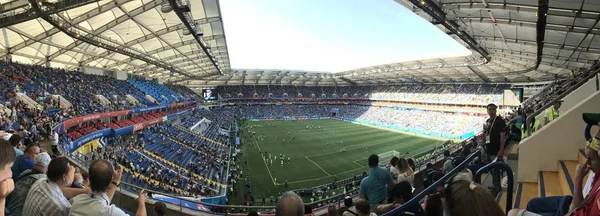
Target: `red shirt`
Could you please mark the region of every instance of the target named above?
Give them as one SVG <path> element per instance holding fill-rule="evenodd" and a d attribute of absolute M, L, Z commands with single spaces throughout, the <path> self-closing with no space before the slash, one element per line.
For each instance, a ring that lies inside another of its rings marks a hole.
<path fill-rule="evenodd" d="M 600 175 L 595 175 L 594 178 L 594 182 L 592 188 L 589 193 L 588 196 L 592 195 L 593 197 L 587 204 L 575 212 L 574 212 L 573 216 L 585 216 L 600 215 L 600 192 L 596 192 L 600 186 Z"/>

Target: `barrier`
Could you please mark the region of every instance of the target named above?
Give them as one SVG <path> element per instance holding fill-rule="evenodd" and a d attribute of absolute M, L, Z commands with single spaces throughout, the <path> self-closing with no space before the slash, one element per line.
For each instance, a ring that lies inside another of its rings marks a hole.
<path fill-rule="evenodd" d="M 514 188 L 514 176 L 512 170 L 509 165 L 503 162 L 499 161 L 495 161 L 479 169 L 476 173 L 474 177 L 474 181 L 479 184 L 481 184 L 481 175 L 484 173 L 488 172 L 490 169 L 495 168 L 497 169 L 500 168 L 506 171 L 507 175 L 507 182 L 510 182 L 507 186 L 506 207 L 505 209 L 509 210 L 513 208 L 512 207 L 513 201 L 512 203 Z M 508 214 L 508 211 L 505 213 Z"/>
<path fill-rule="evenodd" d="M 93 140 L 101 137 L 110 136 L 120 136 L 138 131 L 143 129 L 151 125 L 159 123 L 175 118 L 179 116 L 187 113 L 196 108 L 192 107 L 185 110 L 170 114 L 161 118 L 155 118 L 144 122 L 129 126 L 117 129 L 108 128 L 96 131 L 81 137 L 73 142 L 69 145 L 65 145 L 65 151 L 72 152 L 76 150 L 83 145 Z"/>
<path fill-rule="evenodd" d="M 197 102 L 183 102 L 179 103 L 173 103 L 169 105 L 161 105 L 149 107 L 132 109 L 130 110 L 123 110 L 111 112 L 103 113 L 92 114 L 73 118 L 64 121 L 57 126 L 55 130 L 60 134 L 64 133 L 65 131 L 74 126 L 78 125 L 82 123 L 99 119 L 116 117 L 121 116 L 125 116 L 130 114 L 139 113 L 157 110 L 169 108 L 174 108 L 194 104 Z"/>

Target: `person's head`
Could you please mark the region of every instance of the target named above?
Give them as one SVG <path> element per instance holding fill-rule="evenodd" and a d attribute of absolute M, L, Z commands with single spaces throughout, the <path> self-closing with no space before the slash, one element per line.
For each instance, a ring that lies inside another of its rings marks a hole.
<path fill-rule="evenodd" d="M 328 209 L 327 216 L 336 216 L 338 215 L 337 210 L 337 208 L 333 205 L 329 206 Z"/>
<path fill-rule="evenodd" d="M 446 157 L 450 157 L 450 155 L 451 155 L 449 150 L 444 150 L 443 154 L 445 158 Z"/>
<path fill-rule="evenodd" d="M 41 150 L 39 146 L 34 144 L 31 144 L 27 146 L 24 152 L 25 156 L 30 159 L 33 160 L 41 153 Z"/>
<path fill-rule="evenodd" d="M 556 101 L 553 105 L 554 109 L 557 110 L 561 107 L 562 104 L 562 100 L 560 100 Z"/>
<path fill-rule="evenodd" d="M 156 202 L 153 207 L 155 215 L 158 216 L 166 216 L 167 208 L 166 204 L 162 202 L 158 201 L 160 202 Z M 258 215 L 257 213 L 256 215 Z"/>
<path fill-rule="evenodd" d="M 598 141 L 597 139 L 593 139 L 588 142 L 586 147 L 585 150 L 586 159 L 585 163 L 590 166 L 591 170 L 595 173 L 599 173 L 600 169 L 600 157 L 598 153 Z"/>
<path fill-rule="evenodd" d="M 497 106 L 495 104 L 491 103 L 487 105 L 487 112 L 490 117 L 495 117 L 497 113 Z"/>
<path fill-rule="evenodd" d="M 344 206 L 348 208 L 350 208 L 353 204 L 353 202 L 352 197 L 348 196 L 346 196 L 344 200 Z"/>
<path fill-rule="evenodd" d="M 114 170 L 112 165 L 108 161 L 100 159 L 93 161 L 89 168 L 89 177 L 91 190 L 95 192 L 105 192 L 109 187 L 113 179 L 113 172 Z"/>
<path fill-rule="evenodd" d="M 305 211 L 304 210 L 304 204 L 302 200 L 298 195 L 293 192 L 289 191 L 289 192 L 284 193 L 279 199 L 276 206 L 276 216 L 303 216 Z"/>
<path fill-rule="evenodd" d="M 370 203 L 366 199 L 360 198 L 360 200 L 359 198 L 355 204 L 355 206 L 358 214 L 359 213 L 361 215 L 368 215 L 370 210 Z"/>
<path fill-rule="evenodd" d="M 402 204 L 412 199 L 413 197 L 412 191 L 412 187 L 408 181 L 403 181 L 397 184 L 396 184 L 392 187 L 391 194 L 392 197 L 396 203 L 400 203 Z"/>
<path fill-rule="evenodd" d="M 426 166 L 427 169 L 432 169 L 433 168 L 433 164 L 431 163 L 427 163 Z"/>
<path fill-rule="evenodd" d="M 429 195 L 427 199 L 425 199 L 424 208 L 425 215 L 430 216 L 443 216 L 443 208 L 442 197 L 442 193 L 434 193 L 436 194 Z"/>
<path fill-rule="evenodd" d="M 258 212 L 254 211 L 252 211 L 248 213 L 247 216 L 259 216 Z"/>
<path fill-rule="evenodd" d="M 83 178 L 81 174 L 80 173 L 76 173 L 75 172 L 74 177 L 73 183 L 80 185 L 84 184 L 83 183 Z"/>
<path fill-rule="evenodd" d="M 51 160 L 49 164 L 48 169 L 46 174 L 48 179 L 53 182 L 61 186 L 67 186 L 72 184 L 74 178 L 75 168 L 69 164 L 68 158 L 64 157 L 58 157 Z"/>
<path fill-rule="evenodd" d="M 9 139 L 10 140 L 8 140 L 13 147 L 18 147 L 22 142 L 22 137 L 16 134 L 12 134 Z"/>
<path fill-rule="evenodd" d="M 0 139 L 0 182 L 2 182 L 6 180 L 7 179 L 12 178 L 12 172 L 11 168 L 15 160 L 16 156 L 14 149 L 13 151 L 13 146 L 7 141 Z"/>
<path fill-rule="evenodd" d="M 413 158 L 408 158 L 407 161 L 410 167 L 414 170 L 415 170 L 415 162 Z"/>
<path fill-rule="evenodd" d="M 400 158 L 397 163 L 397 166 L 400 172 L 402 173 L 406 172 L 410 170 L 410 166 L 408 162 L 405 158 Z"/>
<path fill-rule="evenodd" d="M 452 179 L 444 191 L 444 207 L 445 215 L 477 216 L 503 216 L 504 212 L 499 206 L 487 188 L 473 182 L 465 180 L 456 180 Z"/>
<path fill-rule="evenodd" d="M 47 173 L 48 167 L 51 161 L 51 158 L 49 154 L 45 152 L 43 152 L 36 156 L 34 160 L 34 165 L 33 169 L 34 169 L 42 173 Z"/>
<path fill-rule="evenodd" d="M 390 165 L 395 167 L 396 166 L 399 159 L 397 156 L 393 156 L 395 157 L 392 157 L 389 163 L 390 163 Z"/>
<path fill-rule="evenodd" d="M 377 167 L 379 163 L 379 157 L 375 154 L 373 154 L 369 156 L 368 161 L 368 166 L 371 168 Z"/>

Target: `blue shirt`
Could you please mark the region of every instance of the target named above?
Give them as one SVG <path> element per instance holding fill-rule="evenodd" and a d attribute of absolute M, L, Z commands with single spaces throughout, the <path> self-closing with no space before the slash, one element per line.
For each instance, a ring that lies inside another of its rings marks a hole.
<path fill-rule="evenodd" d="M 21 156 L 16 158 L 15 162 L 11 168 L 12 172 L 12 179 L 15 181 L 17 181 L 19 177 L 20 174 L 24 171 L 29 169 L 33 169 L 34 163 L 34 161 L 30 159 L 23 155 Z"/>
<path fill-rule="evenodd" d="M 387 183 L 391 180 L 391 176 L 388 170 L 384 168 L 380 167 L 376 167 L 369 170 L 368 176 L 361 181 L 360 186 L 360 195 L 366 197 L 370 204 L 372 208 L 383 201 L 387 198 Z"/>
<path fill-rule="evenodd" d="M 24 152 L 16 147 L 13 147 L 14 151 L 15 151 L 16 157 L 23 156 L 24 154 Z"/>

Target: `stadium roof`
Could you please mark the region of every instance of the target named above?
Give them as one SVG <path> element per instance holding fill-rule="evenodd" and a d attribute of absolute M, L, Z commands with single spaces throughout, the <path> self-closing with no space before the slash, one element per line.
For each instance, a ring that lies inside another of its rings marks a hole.
<path fill-rule="evenodd" d="M 203 48 L 193 35 L 184 35 L 182 31 L 189 30 L 177 13 L 161 13 L 162 1 L 135 1 L 117 0 L 116 4 L 111 1 L 100 1 L 56 13 L 61 8 L 56 6 L 47 11 L 51 19 L 36 18 L 4 28 L 0 35 L 0 55 L 4 56 L 9 48 L 14 60 L 29 63 L 43 64 L 47 58 L 56 66 L 64 65 L 73 68 L 83 65 L 129 71 L 162 79 L 169 79 L 168 65 L 173 67 L 175 75 L 171 82 L 193 86 L 273 84 L 324 85 L 382 84 L 404 82 L 517 82 L 553 80 L 557 75 L 564 77 L 572 70 L 589 67 L 600 57 L 600 30 L 598 24 L 600 20 L 600 2 L 593 0 L 574 0 L 552 1 L 538 6 L 538 0 L 396 0 L 443 31 L 472 51 L 472 55 L 465 57 L 423 60 L 376 66 L 335 73 L 284 70 L 230 70 L 224 31 L 217 0 L 205 0 L 189 3 L 172 0 L 165 3 L 177 2 L 181 5 L 189 5 L 191 15 L 203 32 L 202 38 L 211 49 L 223 74 L 213 65 Z M 10 11 L 1 13 L 6 17 L 0 17 L 0 26 L 4 25 L 4 19 L 18 13 L 25 13 L 31 6 L 22 0 L 11 1 L 1 0 L 2 8 L 16 8 Z M 125 54 L 137 54 L 144 57 L 135 58 L 116 52 L 110 52 L 102 46 L 94 46 L 81 40 L 85 36 L 126 49 Z M 56 27 L 61 23 L 79 33 L 69 35 Z M 72 3 L 86 4 L 86 0 L 64 0 L 60 3 Z M 58 20 L 55 26 L 47 20 Z"/>
<path fill-rule="evenodd" d="M 220 73 L 212 62 L 217 62 L 223 70 L 229 70 L 229 61 L 218 2 L 217 0 L 185 1 L 166 0 L 162 1 L 152 0 L 29 0 L 0 0 L 2 10 L 0 14 L 0 27 L 5 27 L 0 32 L 0 58 L 4 58 L 8 53 L 12 53 L 12 60 L 24 63 L 44 65 L 49 60 L 52 67 L 78 68 L 80 66 L 88 66 L 126 71 L 157 78 L 169 77 L 172 69 L 175 77 L 201 78 L 205 76 Z M 210 58 L 207 53 L 213 53 L 214 60 Z M 198 41 L 195 36 L 201 34 Z"/>

